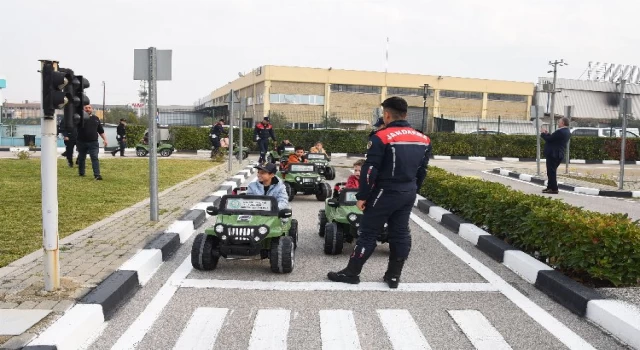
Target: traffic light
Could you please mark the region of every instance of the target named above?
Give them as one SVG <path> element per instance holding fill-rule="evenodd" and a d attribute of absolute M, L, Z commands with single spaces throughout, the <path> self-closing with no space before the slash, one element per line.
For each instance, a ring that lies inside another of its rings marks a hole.
<path fill-rule="evenodd" d="M 74 76 L 73 85 L 73 98 L 74 110 L 73 117 L 74 121 L 79 127 L 83 126 L 85 121 L 90 117 L 84 110 L 84 106 L 91 104 L 89 98 L 85 94 L 83 90 L 90 87 L 89 81 L 81 75 Z"/>
<path fill-rule="evenodd" d="M 69 82 L 65 73 L 58 70 L 58 63 L 54 61 L 42 61 L 42 68 L 41 72 L 42 78 L 42 103 L 45 119 L 54 119 L 56 109 L 61 109 L 68 101 L 69 96 L 67 96 L 63 90 Z"/>

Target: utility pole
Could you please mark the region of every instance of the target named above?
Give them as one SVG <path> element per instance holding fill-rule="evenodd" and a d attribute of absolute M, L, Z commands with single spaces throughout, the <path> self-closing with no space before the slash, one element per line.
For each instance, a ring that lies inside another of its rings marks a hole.
<path fill-rule="evenodd" d="M 103 125 L 105 125 L 106 119 L 105 99 L 106 91 L 106 85 L 105 81 L 102 81 L 103 89 L 103 107 L 102 112 L 103 110 Z"/>
<path fill-rule="evenodd" d="M 553 61 L 549 61 L 549 65 L 553 66 L 553 71 L 549 71 L 548 73 L 553 72 L 553 82 L 551 99 L 550 114 L 551 121 L 550 130 L 555 131 L 555 110 L 554 112 L 555 106 L 555 101 L 557 77 L 557 67 L 562 66 L 569 65 L 561 59 L 560 61 L 557 60 Z"/>
<path fill-rule="evenodd" d="M 631 106 L 630 102 L 625 96 L 626 79 L 621 80 L 620 104 L 619 102 L 620 116 L 622 119 L 622 132 L 621 145 L 620 168 L 619 185 L 618 189 L 621 190 L 623 189 L 624 177 L 624 169 L 626 154 L 625 156 L 626 148 L 626 138 L 627 114 L 630 113 Z"/>
<path fill-rule="evenodd" d="M 427 100 L 428 94 L 429 84 L 424 84 L 423 87 L 423 98 L 424 102 L 423 107 L 422 128 L 423 133 L 426 134 L 428 130 L 427 131 L 428 128 L 426 124 L 425 125 L 425 121 L 427 118 Z"/>
<path fill-rule="evenodd" d="M 233 152 L 233 132 L 234 108 L 235 98 L 233 89 L 231 89 L 230 92 L 229 102 L 230 104 L 229 111 L 230 109 L 229 124 L 229 148 L 228 171 L 232 172 Z"/>
<path fill-rule="evenodd" d="M 155 47 L 150 47 L 148 50 L 149 64 L 149 95 L 148 100 L 149 114 L 148 118 L 149 140 L 150 145 L 149 164 L 150 194 L 150 221 L 158 221 L 159 212 L 158 197 L 158 176 L 157 153 L 157 127 L 156 123 L 157 105 L 157 82 L 156 77 L 157 69 L 157 52 Z"/>

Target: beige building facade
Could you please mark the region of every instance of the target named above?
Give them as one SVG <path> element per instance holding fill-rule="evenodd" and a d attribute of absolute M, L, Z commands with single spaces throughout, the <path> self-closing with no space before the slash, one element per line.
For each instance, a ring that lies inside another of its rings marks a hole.
<path fill-rule="evenodd" d="M 380 103 L 390 96 L 399 96 L 406 99 L 410 107 L 409 114 L 415 121 L 422 118 L 424 101 L 423 94 L 425 84 L 429 84 L 429 93 L 426 101 L 428 117 L 495 119 L 499 117 L 504 119 L 529 120 L 534 88 L 534 83 L 422 75 L 333 69 L 278 66 L 267 65 L 257 68 L 220 88 L 196 102 L 196 108 L 223 108 L 228 105 L 230 90 L 238 91 L 237 96 L 243 100 L 241 113 L 256 119 L 276 113 L 293 123 L 321 124 L 326 118 L 333 117 L 338 118 L 342 124 L 351 124 L 356 128 L 368 127 L 379 113 Z"/>

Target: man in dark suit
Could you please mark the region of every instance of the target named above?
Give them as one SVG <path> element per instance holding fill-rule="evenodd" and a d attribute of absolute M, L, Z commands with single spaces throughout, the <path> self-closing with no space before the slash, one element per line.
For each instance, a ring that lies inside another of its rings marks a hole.
<path fill-rule="evenodd" d="M 557 169 L 564 159 L 565 157 L 566 146 L 570 138 L 571 134 L 569 128 L 569 119 L 566 117 L 562 117 L 558 123 L 558 129 L 550 135 L 547 130 L 542 130 L 541 136 L 545 141 L 544 151 L 543 153 L 546 159 L 546 165 L 548 181 L 547 188 L 542 191 L 543 193 L 552 194 L 558 194 L 557 173 Z"/>

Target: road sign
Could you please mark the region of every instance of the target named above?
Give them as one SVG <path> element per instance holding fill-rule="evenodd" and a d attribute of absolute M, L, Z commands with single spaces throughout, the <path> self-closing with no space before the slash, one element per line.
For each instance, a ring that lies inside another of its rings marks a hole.
<path fill-rule="evenodd" d="M 157 63 L 156 68 L 157 71 L 155 80 L 172 80 L 172 50 L 156 50 Z M 134 80 L 150 80 L 149 75 L 149 49 L 134 49 Z"/>

